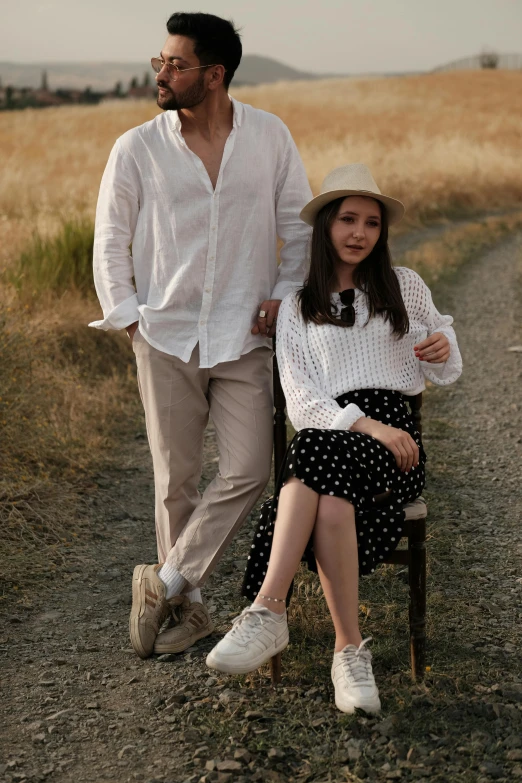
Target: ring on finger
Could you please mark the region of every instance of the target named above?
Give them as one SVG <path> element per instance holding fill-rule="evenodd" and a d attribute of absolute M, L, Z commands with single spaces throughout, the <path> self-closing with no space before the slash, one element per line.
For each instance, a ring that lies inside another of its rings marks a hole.
<path fill-rule="evenodd" d="M 267 311 L 263 310 L 260 310 L 259 313 L 258 317 L 261 318 L 266 318 L 267 316 Z"/>

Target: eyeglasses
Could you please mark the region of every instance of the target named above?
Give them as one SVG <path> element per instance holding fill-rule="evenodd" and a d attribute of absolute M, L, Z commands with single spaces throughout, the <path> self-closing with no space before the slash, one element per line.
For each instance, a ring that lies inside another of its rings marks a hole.
<path fill-rule="evenodd" d="M 346 289 L 340 293 L 340 299 L 343 306 L 341 310 L 340 317 L 343 322 L 350 327 L 354 325 L 356 318 L 354 305 L 355 291 L 354 289 Z"/>
<path fill-rule="evenodd" d="M 178 79 L 180 72 L 210 67 L 214 67 L 215 64 L 198 66 L 189 68 L 181 68 L 176 64 L 166 61 L 158 57 L 153 57 L 151 60 L 151 65 L 155 73 L 159 73 L 166 66 L 174 82 Z"/>

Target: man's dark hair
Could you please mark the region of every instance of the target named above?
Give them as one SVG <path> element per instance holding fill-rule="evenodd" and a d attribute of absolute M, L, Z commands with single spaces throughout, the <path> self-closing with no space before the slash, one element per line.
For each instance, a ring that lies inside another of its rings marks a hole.
<path fill-rule="evenodd" d="M 194 13 L 177 12 L 171 15 L 167 22 L 167 30 L 170 35 L 179 35 L 189 38 L 194 41 L 194 52 L 202 65 L 221 64 L 225 69 L 224 84 L 227 89 L 242 58 L 242 46 L 240 36 L 233 23 L 214 15 L 200 12 Z"/>

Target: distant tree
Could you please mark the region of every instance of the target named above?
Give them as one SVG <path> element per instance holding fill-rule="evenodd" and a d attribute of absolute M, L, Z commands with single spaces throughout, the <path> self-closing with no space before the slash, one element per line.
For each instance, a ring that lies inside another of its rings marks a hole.
<path fill-rule="evenodd" d="M 137 77 L 133 77 L 130 82 L 129 89 L 136 89 L 138 86 L 138 79 Z"/>
<path fill-rule="evenodd" d="M 83 91 L 80 96 L 79 103 L 86 104 L 98 104 L 103 97 L 105 93 L 101 92 L 93 91 L 91 87 L 87 86 Z"/>
<path fill-rule="evenodd" d="M 150 74 L 148 71 L 144 73 L 143 78 L 142 86 L 145 87 L 149 87 L 150 85 Z"/>
<path fill-rule="evenodd" d="M 95 95 L 94 95 L 90 86 L 86 86 L 82 94 L 81 99 L 81 103 L 85 103 L 90 104 L 98 102 Z"/>
<path fill-rule="evenodd" d="M 6 89 L 6 108 L 10 109 L 14 107 L 13 93 L 14 91 L 12 86 L 7 86 Z"/>
<path fill-rule="evenodd" d="M 498 66 L 499 58 L 498 54 L 492 51 L 484 51 L 480 56 L 479 61 L 482 69 L 496 69 Z"/>
<path fill-rule="evenodd" d="M 47 71 L 43 70 L 42 73 L 41 81 L 41 85 L 40 89 L 44 91 L 48 91 L 48 80 Z"/>
<path fill-rule="evenodd" d="M 123 97 L 123 92 L 122 81 L 117 81 L 114 87 L 114 95 L 119 98 Z"/>

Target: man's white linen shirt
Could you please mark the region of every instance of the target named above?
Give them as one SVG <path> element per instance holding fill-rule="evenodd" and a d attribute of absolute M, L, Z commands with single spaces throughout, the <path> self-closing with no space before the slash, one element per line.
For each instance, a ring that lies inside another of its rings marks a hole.
<path fill-rule="evenodd" d="M 281 299 L 301 286 L 305 277 L 310 229 L 297 216 L 312 196 L 301 159 L 287 127 L 274 115 L 233 100 L 233 128 L 227 140 L 215 189 L 200 158 L 189 149 L 181 133 L 181 122 L 177 111 L 168 111 L 121 136 L 113 148 L 102 179 L 96 214 L 94 254 L 94 279 L 104 318 L 89 325 L 105 330 L 123 328 L 139 320 L 140 332 L 153 347 L 187 362 L 199 342 L 200 368 L 237 359 L 254 348 L 271 343 L 268 339 L 251 333 L 262 300 Z M 277 267 L 277 237 L 284 242 Z"/>

